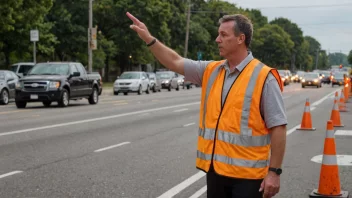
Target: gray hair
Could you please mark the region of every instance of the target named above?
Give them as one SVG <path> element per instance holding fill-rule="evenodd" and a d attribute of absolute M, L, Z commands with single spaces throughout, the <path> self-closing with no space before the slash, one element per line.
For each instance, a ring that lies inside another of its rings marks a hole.
<path fill-rule="evenodd" d="M 233 15 L 225 15 L 221 18 L 219 20 L 219 24 L 230 21 L 234 21 L 235 23 L 234 28 L 234 32 L 236 36 L 239 36 L 240 33 L 243 33 L 245 36 L 245 44 L 248 48 L 250 44 L 252 39 L 253 33 L 253 25 L 250 19 L 245 16 L 241 14 L 237 14 Z"/>

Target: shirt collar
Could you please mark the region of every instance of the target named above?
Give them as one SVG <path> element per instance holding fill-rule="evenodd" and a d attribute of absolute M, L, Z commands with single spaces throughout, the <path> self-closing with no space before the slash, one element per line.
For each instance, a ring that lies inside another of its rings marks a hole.
<path fill-rule="evenodd" d="M 252 52 L 249 51 L 247 57 L 238 65 L 237 65 L 231 72 L 228 64 L 228 60 L 227 60 L 220 65 L 219 69 L 225 68 L 223 69 L 225 69 L 231 73 L 235 72 L 236 70 L 240 72 L 245 68 L 248 63 L 254 59 L 253 54 L 252 56 Z"/>

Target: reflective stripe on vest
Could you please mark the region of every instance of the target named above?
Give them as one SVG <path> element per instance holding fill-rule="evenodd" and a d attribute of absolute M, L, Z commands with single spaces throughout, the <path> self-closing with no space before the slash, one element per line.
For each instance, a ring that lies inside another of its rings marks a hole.
<path fill-rule="evenodd" d="M 269 165 L 267 160 L 248 160 L 242 159 L 228 158 L 230 157 L 215 154 L 214 156 L 214 160 L 231 165 L 246 167 L 253 168 L 263 168 Z M 210 154 L 206 154 L 199 151 L 197 151 L 197 157 L 203 160 L 211 160 L 212 155 Z"/>

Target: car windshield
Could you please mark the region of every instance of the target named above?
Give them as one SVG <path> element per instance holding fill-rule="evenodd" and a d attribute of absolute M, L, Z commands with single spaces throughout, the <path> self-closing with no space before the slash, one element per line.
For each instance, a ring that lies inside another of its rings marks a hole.
<path fill-rule="evenodd" d="M 4 72 L 0 72 L 0 80 L 5 80 L 5 76 Z"/>
<path fill-rule="evenodd" d="M 333 76 L 338 79 L 343 79 L 343 73 L 337 73 Z"/>
<path fill-rule="evenodd" d="M 297 72 L 297 75 L 302 76 L 303 76 L 305 72 Z"/>
<path fill-rule="evenodd" d="M 67 64 L 54 64 L 46 63 L 44 64 L 39 64 L 35 65 L 32 69 L 28 74 L 29 75 L 68 75 L 69 73 L 69 65 Z"/>
<path fill-rule="evenodd" d="M 139 73 L 135 73 L 129 72 L 131 73 L 123 73 L 120 77 L 120 79 L 140 79 L 140 74 Z"/>
<path fill-rule="evenodd" d="M 304 77 L 307 78 L 318 78 L 318 74 L 312 73 L 314 74 L 305 74 Z"/>
<path fill-rule="evenodd" d="M 167 72 L 163 73 L 157 73 L 158 76 L 162 79 L 167 79 L 171 78 L 171 74 L 169 73 L 165 73 Z"/>

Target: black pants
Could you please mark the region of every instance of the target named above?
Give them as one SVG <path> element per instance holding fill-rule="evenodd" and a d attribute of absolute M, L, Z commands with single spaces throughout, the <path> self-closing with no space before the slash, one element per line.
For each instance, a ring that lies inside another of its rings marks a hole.
<path fill-rule="evenodd" d="M 263 191 L 259 193 L 260 184 L 261 186 L 262 179 L 258 180 L 239 179 L 235 179 L 222 176 L 218 175 L 211 167 L 210 171 L 206 174 L 207 185 L 207 198 L 263 198 Z"/>

